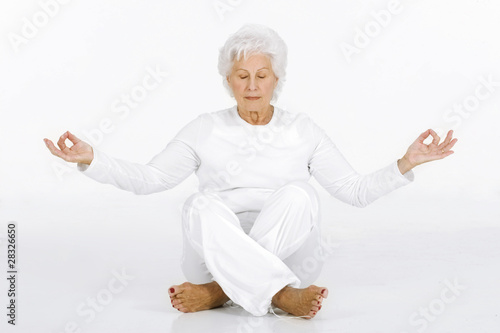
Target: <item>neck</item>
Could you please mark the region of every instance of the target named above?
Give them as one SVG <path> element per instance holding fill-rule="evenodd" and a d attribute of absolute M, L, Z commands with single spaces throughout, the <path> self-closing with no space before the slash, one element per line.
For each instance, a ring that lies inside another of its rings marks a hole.
<path fill-rule="evenodd" d="M 253 125 L 265 125 L 269 123 L 272 118 L 274 111 L 274 106 L 270 105 L 265 110 L 261 111 L 251 111 L 245 110 L 241 108 L 238 105 L 237 109 L 238 113 L 242 119 L 249 123 Z"/>

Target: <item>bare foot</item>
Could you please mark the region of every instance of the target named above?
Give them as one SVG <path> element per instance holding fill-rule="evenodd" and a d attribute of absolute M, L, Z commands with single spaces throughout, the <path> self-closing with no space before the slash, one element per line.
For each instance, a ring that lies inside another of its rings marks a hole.
<path fill-rule="evenodd" d="M 327 298 L 328 294 L 328 289 L 312 285 L 303 289 L 299 289 L 287 286 L 286 286 L 272 297 L 272 304 L 285 311 L 296 316 L 307 316 L 306 319 L 310 319 L 314 317 L 321 308 L 323 298 Z"/>
<path fill-rule="evenodd" d="M 229 299 L 223 291 L 217 282 L 213 281 L 213 282 L 198 285 L 187 282 L 180 285 L 175 285 L 168 289 L 171 300 L 172 306 L 180 311 L 185 313 L 190 312 L 195 312 L 215 308 L 221 306 L 229 300 Z"/>

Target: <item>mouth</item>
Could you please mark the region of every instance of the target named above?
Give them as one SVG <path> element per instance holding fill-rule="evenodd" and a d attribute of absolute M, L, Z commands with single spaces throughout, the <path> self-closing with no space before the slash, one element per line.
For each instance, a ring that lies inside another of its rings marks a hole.
<path fill-rule="evenodd" d="M 259 97 L 248 96 L 246 97 L 245 98 L 245 99 L 250 100 L 257 100 L 261 98 Z"/>

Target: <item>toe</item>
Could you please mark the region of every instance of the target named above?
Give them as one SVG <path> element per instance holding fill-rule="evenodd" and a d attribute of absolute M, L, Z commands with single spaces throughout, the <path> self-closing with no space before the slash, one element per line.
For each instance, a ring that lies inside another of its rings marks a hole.
<path fill-rule="evenodd" d="M 174 298 L 179 295 L 179 294 L 183 292 L 184 288 L 183 286 L 184 284 L 180 285 L 173 285 L 169 288 L 168 292 L 170 297 L 173 298 Z"/>
<path fill-rule="evenodd" d="M 188 309 L 182 304 L 178 304 L 174 306 L 175 309 L 181 312 L 188 312 Z"/>
<path fill-rule="evenodd" d="M 316 312 L 319 311 L 319 307 L 317 306 L 312 306 L 311 308 L 311 312 L 312 311 Z"/>
<path fill-rule="evenodd" d="M 322 299 L 315 301 L 317 300 L 313 300 L 312 303 L 311 301 L 312 305 L 321 306 L 319 305 L 323 304 L 323 298 L 320 298 Z"/>
<path fill-rule="evenodd" d="M 186 308 L 182 306 L 181 305 L 178 309 L 179 311 L 184 313 L 188 312 L 187 308 Z"/>
<path fill-rule="evenodd" d="M 178 294 L 180 290 L 179 286 L 173 285 L 175 286 L 171 286 L 168 291 L 169 295 L 171 298 Z"/>
<path fill-rule="evenodd" d="M 323 296 L 321 297 L 327 298 L 328 296 L 328 289 L 326 288 L 322 288 L 321 292 L 319 293 Z"/>

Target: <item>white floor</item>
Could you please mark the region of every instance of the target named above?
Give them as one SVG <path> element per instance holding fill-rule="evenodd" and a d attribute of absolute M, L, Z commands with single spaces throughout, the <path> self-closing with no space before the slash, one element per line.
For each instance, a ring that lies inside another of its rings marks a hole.
<path fill-rule="evenodd" d="M 181 252 L 180 206 L 189 193 L 172 191 L 146 196 L 138 196 L 96 184 L 95 192 L 79 196 L 63 191 L 48 195 L 37 194 L 6 198 L 0 202 L 2 244 L 0 269 L 6 273 L 5 242 L 6 221 L 18 222 L 19 243 L 18 256 L 19 263 L 17 323 L 16 328 L 6 324 L 7 283 L 4 279 L 0 282 L 1 332 L 107 332 L 354 332 L 412 333 L 417 332 L 500 332 L 500 256 L 499 201 L 474 201 L 459 195 L 436 202 L 433 198 L 414 198 L 411 190 L 392 195 L 363 209 L 349 207 L 321 193 L 322 205 L 322 223 L 331 251 L 317 285 L 329 287 L 330 295 L 314 320 L 279 318 L 272 314 L 262 317 L 253 317 L 239 307 L 227 307 L 191 314 L 183 314 L 171 308 L 167 293 L 168 286 L 184 282 L 179 263 Z"/>

